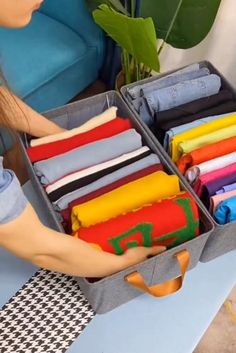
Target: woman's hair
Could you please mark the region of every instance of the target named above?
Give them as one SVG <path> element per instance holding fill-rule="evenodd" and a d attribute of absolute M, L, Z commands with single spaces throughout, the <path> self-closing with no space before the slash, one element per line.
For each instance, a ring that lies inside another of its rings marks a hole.
<path fill-rule="evenodd" d="M 10 132 L 11 134 L 15 135 L 15 132 L 13 128 L 13 121 L 16 119 L 20 119 L 18 118 L 23 116 L 23 117 L 27 122 L 28 124 L 27 117 L 19 105 L 14 95 L 11 91 L 5 78 L 2 70 L 0 66 L 0 88 L 4 89 L 0 89 L 0 126 L 7 128 Z"/>
<path fill-rule="evenodd" d="M 7 112 L 8 109 L 10 109 L 10 105 L 8 101 L 7 100 L 6 96 L 0 88 L 0 125 L 6 127 L 10 129 L 11 127 L 11 125 L 9 117 L 7 113 Z M 0 84 L 5 88 L 7 88 L 7 83 L 5 79 L 2 71 L 0 67 Z M 6 109 L 7 108 L 8 108 L 7 110 Z"/>

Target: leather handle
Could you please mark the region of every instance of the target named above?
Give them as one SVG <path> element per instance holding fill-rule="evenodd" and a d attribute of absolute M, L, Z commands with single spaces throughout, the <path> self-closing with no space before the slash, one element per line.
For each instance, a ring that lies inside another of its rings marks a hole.
<path fill-rule="evenodd" d="M 132 286 L 153 296 L 158 297 L 162 297 L 176 292 L 182 287 L 184 278 L 189 264 L 190 258 L 190 254 L 186 249 L 175 254 L 174 256 L 177 260 L 179 264 L 181 272 L 181 275 L 175 279 L 169 280 L 163 283 L 152 286 L 147 286 L 143 277 L 139 272 L 134 272 L 128 275 L 124 278 L 126 282 Z"/>

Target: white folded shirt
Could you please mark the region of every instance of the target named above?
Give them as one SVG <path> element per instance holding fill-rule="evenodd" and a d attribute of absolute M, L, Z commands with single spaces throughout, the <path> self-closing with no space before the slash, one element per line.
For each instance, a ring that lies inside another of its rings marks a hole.
<path fill-rule="evenodd" d="M 30 143 L 31 147 L 33 147 L 52 142 L 58 141 L 69 138 L 84 132 L 88 131 L 108 122 L 116 118 L 117 114 L 117 110 L 118 108 L 113 106 L 109 108 L 101 114 L 96 116 L 92 118 L 82 125 L 77 128 L 76 128 L 62 132 L 57 134 L 51 135 L 36 139 L 31 140 Z"/>
<path fill-rule="evenodd" d="M 236 152 L 232 152 L 232 153 L 219 157 L 213 159 L 202 163 L 191 167 L 186 171 L 185 176 L 188 181 L 192 184 L 194 182 L 201 176 L 208 173 L 227 166 L 236 162 Z"/>
<path fill-rule="evenodd" d="M 92 174 L 96 173 L 97 172 L 108 168 L 133 158 L 146 152 L 150 150 L 147 146 L 144 146 L 134 151 L 113 159 L 99 164 L 79 171 L 68 175 L 47 186 L 46 191 L 48 194 L 67 184 L 71 182 Z"/>

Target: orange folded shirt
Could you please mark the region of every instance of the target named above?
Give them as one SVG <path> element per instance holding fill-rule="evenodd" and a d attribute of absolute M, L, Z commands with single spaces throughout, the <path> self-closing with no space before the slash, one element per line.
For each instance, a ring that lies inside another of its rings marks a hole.
<path fill-rule="evenodd" d="M 211 144 L 195 150 L 182 156 L 176 163 L 177 166 L 180 172 L 183 174 L 187 171 L 186 170 L 192 166 L 197 165 L 206 161 L 219 157 L 223 156 L 232 152 L 236 151 L 236 137 L 232 137 L 227 139 Z"/>

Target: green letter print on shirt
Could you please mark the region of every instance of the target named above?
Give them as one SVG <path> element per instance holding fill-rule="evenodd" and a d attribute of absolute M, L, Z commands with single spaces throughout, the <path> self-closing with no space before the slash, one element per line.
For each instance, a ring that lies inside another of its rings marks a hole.
<path fill-rule="evenodd" d="M 125 239 L 127 248 L 131 248 L 136 247 L 139 245 L 137 240 L 129 240 L 129 237 L 134 234 L 139 232 L 143 238 L 143 246 L 150 247 L 152 244 L 152 235 L 153 225 L 150 223 L 144 223 L 146 222 L 138 224 L 137 225 L 124 233 L 121 234 L 111 239 L 109 239 L 109 241 L 114 249 L 116 254 L 119 255 L 123 253 L 124 251 L 121 244 L 121 241 Z"/>
<path fill-rule="evenodd" d="M 183 210 L 186 216 L 186 224 L 180 229 L 173 232 L 168 233 L 163 236 L 156 237 L 152 235 L 153 229 L 153 224 L 145 222 L 137 224 L 137 225 L 125 232 L 109 240 L 116 254 L 119 255 L 124 252 L 121 242 L 125 239 L 125 244 L 127 248 L 131 248 L 135 247 L 139 245 L 137 240 L 129 240 L 130 236 L 136 233 L 140 233 L 143 239 L 142 246 L 150 247 L 153 243 L 157 245 L 161 243 L 166 243 L 167 248 L 171 248 L 187 241 L 194 237 L 195 233 L 199 226 L 199 220 L 195 221 L 193 216 L 190 199 L 186 198 L 182 198 L 174 200 Z"/>

